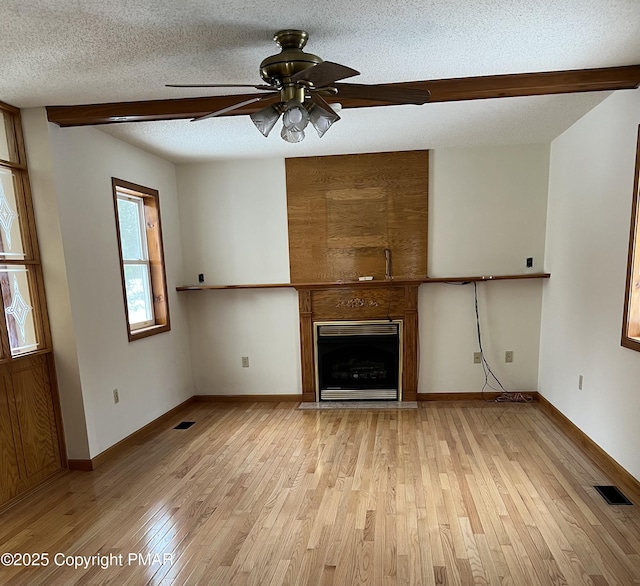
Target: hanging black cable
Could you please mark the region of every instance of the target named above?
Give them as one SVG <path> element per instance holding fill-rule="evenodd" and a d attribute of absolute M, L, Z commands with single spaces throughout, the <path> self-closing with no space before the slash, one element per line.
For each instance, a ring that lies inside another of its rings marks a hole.
<path fill-rule="evenodd" d="M 509 391 L 505 389 L 501 382 L 493 372 L 485 357 L 483 348 L 479 316 L 478 301 L 477 282 L 474 281 L 474 301 L 476 321 L 477 338 L 485 380 L 481 392 L 483 400 L 488 400 L 484 398 L 485 389 L 488 387 L 495 391 L 501 393 L 493 400 L 496 402 L 530 402 L 534 399 L 530 395 L 526 395 L 520 392 Z M 499 388 L 495 387 L 489 382 L 491 377 L 497 384 Z"/>

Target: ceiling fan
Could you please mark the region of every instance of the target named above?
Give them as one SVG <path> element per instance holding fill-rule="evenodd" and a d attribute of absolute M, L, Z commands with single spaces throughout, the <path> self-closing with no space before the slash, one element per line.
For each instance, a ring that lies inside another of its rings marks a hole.
<path fill-rule="evenodd" d="M 325 98 L 330 96 L 339 98 L 360 99 L 389 104 L 425 104 L 430 98 L 430 90 L 388 85 L 373 85 L 346 83 L 338 83 L 342 80 L 359 75 L 359 71 L 343 65 L 323 60 L 319 57 L 303 50 L 309 37 L 306 31 L 289 29 L 277 32 L 273 39 L 281 49 L 280 53 L 265 58 L 260 65 L 260 75 L 265 84 L 199 84 L 195 85 L 167 84 L 167 87 L 186 88 L 222 88 L 251 87 L 264 93 L 241 96 L 241 100 L 224 108 L 196 117 L 196 121 L 227 114 L 240 108 L 256 103 L 266 104 L 264 108 L 251 113 L 250 117 L 260 132 L 267 137 L 281 116 L 283 120 L 281 136 L 286 142 L 297 143 L 304 139 L 306 129 L 310 123 L 321 137 L 340 118 L 336 111 L 338 107 L 332 107 Z"/>

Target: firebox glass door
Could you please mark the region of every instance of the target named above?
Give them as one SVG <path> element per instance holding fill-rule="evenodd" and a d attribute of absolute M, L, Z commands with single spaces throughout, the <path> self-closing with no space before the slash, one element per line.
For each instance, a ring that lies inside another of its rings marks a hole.
<path fill-rule="evenodd" d="M 317 341 L 318 377 L 320 392 L 320 400 L 343 399 L 379 399 L 398 400 L 399 390 L 399 336 L 397 332 L 389 335 L 319 335 Z"/>

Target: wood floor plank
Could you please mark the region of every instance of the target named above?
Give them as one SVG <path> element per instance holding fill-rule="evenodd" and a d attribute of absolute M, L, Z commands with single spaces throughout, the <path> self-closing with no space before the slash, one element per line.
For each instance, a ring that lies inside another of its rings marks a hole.
<path fill-rule="evenodd" d="M 388 586 L 458 584 L 573 586 L 640 583 L 640 513 L 636 507 L 611 507 L 592 489 L 594 484 L 615 484 L 534 404 L 501 404 L 485 402 L 429 402 L 414 410 L 298 410 L 293 403 L 194 404 L 161 429 L 92 473 L 69 472 L 0 515 L 0 553 L 48 552 L 50 556 L 123 556 L 124 563 L 103 568 L 94 562 L 78 569 L 54 562 L 45 567 L 0 566 L 0 585 L 96 584 L 207 585 L 329 586 L 360 585 Z M 197 422 L 188 430 L 172 429 L 180 419 Z M 128 564 L 129 553 L 149 557 Z M 160 563 L 167 553 L 172 563 Z"/>

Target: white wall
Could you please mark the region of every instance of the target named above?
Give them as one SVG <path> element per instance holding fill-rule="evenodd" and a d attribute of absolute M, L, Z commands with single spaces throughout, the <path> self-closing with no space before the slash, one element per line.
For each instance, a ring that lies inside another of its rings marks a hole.
<path fill-rule="evenodd" d="M 549 145 L 511 145 L 479 148 L 444 149 L 433 151 L 430 157 L 429 244 L 428 272 L 431 277 L 526 273 L 525 262 L 527 257 L 534 257 L 534 271 L 542 272 L 545 241 L 546 201 L 548 182 Z"/>
<path fill-rule="evenodd" d="M 289 283 L 288 236 L 285 169 L 284 159 L 264 159 L 177 165 L 177 177 L 180 206 L 185 275 L 189 283 L 197 283 L 198 273 L 205 273 L 206 284 Z"/>
<path fill-rule="evenodd" d="M 432 153 L 430 175 L 429 274 L 435 276 L 523 273 L 526 256 L 536 258 L 535 271 L 543 268 L 548 158 L 548 145 L 443 150 Z M 272 283 L 289 281 L 285 169 L 282 159 L 271 159 L 178 165 L 177 172 L 186 280 L 195 284 L 198 273 L 204 273 L 208 284 Z M 190 311 L 190 330 L 195 386 L 198 394 L 246 394 L 299 393 L 301 389 L 297 294 L 291 289 L 185 292 Z M 420 335 L 421 351 L 419 392 L 479 391 L 483 383 L 482 368 L 471 361 L 477 348 L 472 286 L 459 287 L 432 284 L 420 287 Z M 536 390 L 542 282 L 538 281 L 480 284 L 479 292 L 486 353 L 495 371 L 510 389 Z M 504 350 L 514 350 L 514 364 L 504 365 Z M 250 369 L 241 368 L 241 355 L 250 357 Z"/>
<path fill-rule="evenodd" d="M 430 180 L 428 274 L 433 277 L 518 274 L 528 272 L 544 272 L 543 265 L 549 154 L 549 145 L 513 146 L 435 150 L 430 157 Z M 473 353 L 478 350 L 473 285 L 428 284 L 420 286 L 419 303 L 420 338 L 419 393 L 479 391 L 485 381 L 481 366 L 473 363 Z M 501 281 L 478 284 L 479 313 L 485 355 L 492 369 L 507 389 L 520 390 L 537 390 L 541 299 L 544 282 L 539 280 Z M 505 364 L 503 356 L 508 349 L 514 352 L 514 363 Z M 526 257 L 534 257 L 534 268 L 526 269 Z"/>
<path fill-rule="evenodd" d="M 269 159 L 181 165 L 177 170 L 185 270 L 188 283 L 196 283 L 198 273 L 204 273 L 208 284 L 289 283 L 286 192 L 284 159 Z M 300 351 L 297 294 L 293 289 L 185 292 L 181 294 L 189 304 L 192 359 L 195 386 L 197 394 L 301 394 Z M 249 356 L 249 368 L 242 368 L 241 356 Z"/>
<path fill-rule="evenodd" d="M 190 367 L 187 313 L 182 300 L 178 298 L 174 287 L 184 282 L 176 188 L 175 169 L 172 164 L 91 128 L 63 129 L 50 125 L 49 130 L 53 159 L 51 164 L 64 260 L 58 259 L 60 271 L 66 267 L 70 316 L 65 323 L 52 321 L 54 343 L 65 335 L 75 338 L 90 457 L 95 456 L 193 395 L 193 381 Z M 118 254 L 111 180 L 113 176 L 159 190 L 170 311 L 172 328 L 170 332 L 128 343 Z M 63 408 L 66 412 L 73 407 L 66 402 L 67 389 L 61 388 Z M 112 390 L 119 388 L 120 403 L 114 405 Z M 45 117 L 44 109 L 33 115 Z M 72 457 L 74 447 L 69 445 L 69 452 Z M 72 327 L 73 334 L 63 332 Z"/>
<path fill-rule="evenodd" d="M 212 395 L 297 394 L 302 393 L 300 344 L 297 294 L 294 289 L 261 289 L 255 290 L 186 292 L 182 294 L 188 296 L 192 355 L 192 364 L 196 394 Z M 243 356 L 249 357 L 249 368 L 243 368 L 241 360 Z"/>
<path fill-rule="evenodd" d="M 637 131 L 640 120 L 640 90 L 614 93 L 554 141 L 551 148 L 546 254 L 546 266 L 553 275 L 543 294 L 540 369 L 540 392 L 559 410 L 635 477 L 640 479 L 640 429 L 638 425 L 640 365 L 640 354 L 620 346 Z M 583 391 L 578 390 L 578 376 L 584 375 Z"/>

